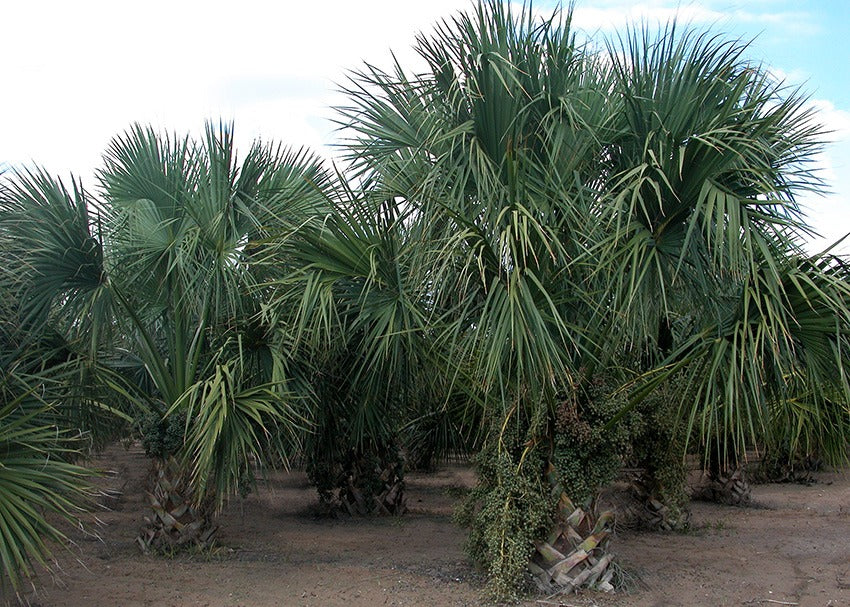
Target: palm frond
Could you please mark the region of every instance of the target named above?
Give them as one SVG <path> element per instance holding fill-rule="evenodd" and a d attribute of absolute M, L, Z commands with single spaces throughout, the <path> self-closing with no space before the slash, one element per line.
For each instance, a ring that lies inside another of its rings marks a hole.
<path fill-rule="evenodd" d="M 91 497 L 91 471 L 72 463 L 84 445 L 80 435 L 59 428 L 49 420 L 55 414 L 52 403 L 39 399 L 39 386 L 24 381 L 19 377 L 4 372 L 0 382 L 0 559 L 3 565 L 4 577 L 15 591 L 19 590 L 24 580 L 34 574 L 36 565 L 52 570 L 53 545 L 65 543 L 68 538 L 49 517 L 54 514 L 65 523 L 77 523 L 79 515 Z"/>

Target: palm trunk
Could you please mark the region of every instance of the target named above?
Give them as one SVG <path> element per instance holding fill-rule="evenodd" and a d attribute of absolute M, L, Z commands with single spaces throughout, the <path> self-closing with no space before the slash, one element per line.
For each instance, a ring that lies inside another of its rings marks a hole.
<path fill-rule="evenodd" d="M 388 515 L 400 515 L 406 512 L 406 503 L 403 459 L 394 445 L 373 451 L 350 450 L 345 458 L 323 458 L 309 462 L 307 472 L 311 482 L 317 486 L 322 507 L 329 515 L 347 514 L 353 516 Z"/>
<path fill-rule="evenodd" d="M 557 474 L 553 465 L 549 463 L 548 478 L 553 487 L 553 495 L 560 494 L 553 528 L 547 540 L 535 542 L 535 551 L 529 563 L 529 569 L 540 590 L 552 595 L 569 594 L 585 587 L 607 592 L 614 591 L 613 577 L 614 569 L 610 566 L 614 558 L 609 549 L 610 536 L 613 529 L 614 515 L 610 510 L 596 517 L 592 513 L 574 505 L 557 481 Z"/>
<path fill-rule="evenodd" d="M 405 483 L 403 479 L 403 464 L 399 458 L 385 457 L 381 458 L 362 456 L 352 460 L 346 472 L 343 486 L 338 491 L 340 506 L 353 516 L 364 516 L 373 514 L 384 515 L 400 515 L 406 513 Z"/>
<path fill-rule="evenodd" d="M 644 471 L 631 480 L 629 490 L 637 505 L 633 515 L 635 527 L 653 531 L 685 531 L 690 525 L 691 513 L 687 503 L 687 497 L 683 490 L 680 498 L 676 487 L 666 487 L 649 471 Z"/>
<path fill-rule="evenodd" d="M 699 499 L 734 506 L 745 506 L 751 502 L 751 487 L 743 466 L 739 465 L 732 469 L 709 470 L 708 482 L 695 493 L 695 497 Z"/>
<path fill-rule="evenodd" d="M 709 450 L 708 465 L 708 482 L 697 490 L 695 497 L 699 499 L 735 506 L 743 506 L 749 504 L 751 497 L 751 487 L 748 481 L 745 468 L 737 453 L 728 444 L 722 448 L 716 445 L 712 445 Z"/>
<path fill-rule="evenodd" d="M 213 522 L 213 504 L 210 498 L 203 499 L 200 503 L 196 503 L 194 493 L 185 472 L 172 456 L 165 459 L 155 458 L 151 474 L 151 490 L 148 497 L 152 512 L 146 519 L 136 540 L 143 552 L 171 553 L 187 549 L 203 549 L 210 545 L 218 528 Z"/>

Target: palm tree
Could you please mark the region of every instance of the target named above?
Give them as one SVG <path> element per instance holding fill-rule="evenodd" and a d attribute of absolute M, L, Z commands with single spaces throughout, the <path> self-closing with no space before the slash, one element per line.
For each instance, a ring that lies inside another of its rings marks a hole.
<path fill-rule="evenodd" d="M 292 272 L 275 283 L 276 296 L 271 307 L 277 316 L 276 325 L 293 336 L 291 342 L 313 371 L 311 382 L 314 397 L 312 425 L 314 430 L 307 438 L 305 455 L 309 477 L 318 489 L 322 503 L 330 510 L 356 514 L 399 514 L 405 510 L 402 454 L 398 436 L 407 408 L 421 399 L 440 400 L 425 378 L 434 365 L 429 359 L 427 287 L 421 277 L 421 268 L 414 265 L 416 244 L 408 232 L 409 213 L 393 199 L 380 199 L 368 188 L 356 192 L 339 181 L 332 211 L 319 222 L 302 225 L 292 237 L 281 240 L 269 261 L 279 266 L 279 258 L 290 261 Z"/>
<path fill-rule="evenodd" d="M 821 184 L 810 167 L 824 134 L 802 95 L 776 82 L 765 69 L 745 59 L 746 44 L 696 32 L 679 33 L 673 24 L 653 37 L 646 29 L 634 29 L 607 50 L 622 102 L 617 133 L 609 145 L 611 169 L 601 216 L 610 223 L 595 250 L 613 288 L 612 309 L 635 325 L 623 325 L 637 343 L 648 336 L 654 360 L 689 366 L 689 409 L 685 413 L 687 435 L 694 429 L 717 476 L 722 468 L 737 466 L 747 444 L 770 442 L 777 408 L 782 410 L 802 387 L 811 393 L 811 422 L 817 426 L 835 415 L 832 401 L 847 402 L 847 386 L 842 376 L 847 323 L 847 282 L 829 267 L 831 257 L 807 257 L 802 247 L 811 230 L 795 198 L 803 191 L 817 191 Z M 843 456 L 843 424 L 837 424 L 822 439 L 832 461 Z M 780 433 L 797 425 L 793 415 L 782 422 Z"/>
<path fill-rule="evenodd" d="M 607 97 L 613 81 L 570 36 L 568 20 L 536 22 L 529 9 L 516 19 L 508 6 L 489 2 L 438 27 L 435 37 L 419 39 L 417 50 L 430 67 L 422 77 L 408 77 L 398 65 L 392 75 L 371 67 L 357 75 L 349 93 L 354 104 L 346 113 L 357 136 L 349 143 L 354 170 L 375 180 L 385 198 L 398 198 L 415 211 L 411 218 L 420 260 L 415 265 L 429 270 L 424 278 L 432 304 L 444 321 L 436 341 L 444 353 L 445 375 L 457 377 L 452 368 L 472 367 L 462 379 L 483 407 L 489 438 L 485 459 L 479 462 L 481 507 L 473 522 L 472 542 L 488 565 L 498 593 L 506 594 L 521 576 L 534 549 L 533 541 L 545 536 L 552 510 L 551 486 L 544 476 L 549 459 L 555 411 L 584 379 L 580 369 L 593 363 L 591 337 L 584 329 L 601 313 L 595 309 L 585 248 L 595 222 L 592 212 L 606 158 L 601 134 L 614 126 Z"/>
<path fill-rule="evenodd" d="M 372 180 L 382 198 L 402 201 L 418 260 L 406 263 L 422 269 L 433 317 L 440 319 L 433 342 L 449 375 L 480 403 L 489 434 L 479 465 L 480 483 L 471 517 L 473 550 L 487 563 L 495 591 L 511 594 L 537 547 L 537 571 L 546 586 L 565 587 L 609 581 L 597 549 L 605 542 L 604 522 L 591 528 L 580 549 L 591 558 L 566 556 L 543 541 L 556 518 L 567 524 L 586 520 L 563 490 L 580 485 L 588 469 L 558 469 L 553 463 L 576 460 L 575 441 L 566 440 L 596 418 L 598 434 L 616 447 L 618 431 L 652 390 L 662 385 L 678 393 L 681 445 L 694 433 L 707 453 L 712 442 L 734 457 L 745 445 L 766 440 L 773 414 L 805 393 L 810 415 L 822 422 L 824 444 L 838 445 L 847 415 L 848 389 L 843 375 L 847 326 L 846 281 L 821 258 L 805 259 L 801 244 L 809 229 L 795 200 L 799 192 L 820 187 L 808 166 L 822 135 L 800 94 L 777 85 L 763 67 L 745 61 L 745 45 L 669 27 L 655 37 L 638 28 L 604 50 L 579 44 L 570 30 L 570 10 L 539 21 L 526 5 L 518 15 L 501 2 L 486 1 L 418 38 L 416 48 L 428 69 L 413 76 L 397 64 L 391 74 L 371 66 L 354 75 L 344 116 L 354 134 L 348 145 L 354 175 Z M 568 546 L 569 527 L 560 526 L 559 546 Z M 631 392 L 628 402 L 615 403 L 624 389 Z M 467 375 L 452 374 L 451 368 L 469 368 Z"/>
<path fill-rule="evenodd" d="M 94 197 L 75 182 L 73 192 L 43 172 L 25 173 L 11 180 L 4 204 L 4 224 L 14 258 L 16 286 L 24 321 L 47 323 L 112 370 L 122 381 L 111 382 L 133 403 L 135 416 L 148 420 L 141 429 L 156 461 L 159 482 L 150 495 L 154 512 L 150 532 L 141 538 L 143 546 L 180 545 L 209 538 L 212 513 L 231 495 L 253 483 L 254 463 L 284 464 L 292 454 L 303 419 L 286 384 L 284 354 L 274 346 L 272 333 L 262 326 L 264 267 L 254 262 L 264 254 L 263 240 L 273 228 L 318 213 L 315 208 L 324 204 L 326 177 L 316 157 L 255 142 L 241 163 L 236 159 L 231 128 L 209 126 L 202 141 L 163 135 L 137 125 L 111 143 L 99 172 L 100 196 Z M 178 440 L 169 445 L 157 437 L 171 427 Z"/>

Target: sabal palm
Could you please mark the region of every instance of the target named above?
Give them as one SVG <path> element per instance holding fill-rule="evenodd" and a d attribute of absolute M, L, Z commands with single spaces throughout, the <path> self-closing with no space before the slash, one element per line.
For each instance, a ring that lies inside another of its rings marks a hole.
<path fill-rule="evenodd" d="M 541 536 L 552 506 L 543 470 L 549 449 L 555 409 L 561 398 L 568 398 L 581 366 L 593 364 L 595 347 L 586 326 L 603 318 L 585 251 L 596 222 L 593 212 L 606 156 L 602 135 L 613 126 L 607 97 L 613 81 L 571 37 L 567 21 L 536 22 L 529 10 L 517 18 L 503 4 L 483 3 L 473 13 L 442 24 L 433 38 L 420 38 L 417 48 L 430 69 L 420 77 L 407 76 L 399 66 L 391 75 L 371 67 L 357 75 L 350 94 L 355 105 L 346 111 L 356 136 L 350 143 L 353 168 L 374 179 L 385 198 L 399 197 L 412 212 L 410 234 L 417 243 L 418 263 L 435 317 L 433 347 L 444 364 L 444 372 L 482 409 L 490 456 L 479 465 L 486 502 L 475 517 L 472 546 L 479 546 L 499 591 L 504 593 L 522 574 L 536 538 Z"/>
<path fill-rule="evenodd" d="M 262 304 L 263 269 L 257 262 L 269 230 L 315 213 L 315 205 L 323 206 L 325 177 L 315 157 L 255 144 L 238 164 L 230 130 L 208 127 L 204 141 L 164 138 L 138 127 L 110 147 L 100 179 L 112 213 L 110 251 L 116 281 L 130 286 L 124 299 L 133 322 L 128 326 L 165 410 L 184 409 L 190 416 L 188 443 L 194 458 L 193 478 L 203 492 L 208 481 L 215 481 L 215 494 L 222 498 L 237 489 L 240 475 L 251 474 L 247 454 L 262 456 L 263 447 L 271 447 L 273 459 L 287 455 L 281 438 L 295 438 L 291 431 L 299 424 L 285 392 L 281 354 L 270 342 L 270 333 L 257 326 Z"/>
<path fill-rule="evenodd" d="M 400 70 L 390 75 L 373 68 L 356 76 L 357 88 L 349 91 L 355 104 L 347 113 L 359 137 L 349 142 L 355 169 L 374 176 L 385 196 L 399 196 L 415 211 L 411 237 L 419 240 L 420 261 L 434 306 L 445 314 L 452 309 L 454 325 L 442 334 L 452 349 L 477 361 L 477 382 L 490 388 L 495 400 L 511 411 L 518 397 L 526 404 L 517 411 L 524 417 L 532 406 L 553 404 L 558 383 L 571 376 L 583 339 L 574 315 L 585 293 L 573 286 L 578 277 L 563 271 L 581 255 L 583 244 L 575 227 L 585 225 L 602 151 L 595 132 L 606 124 L 604 75 L 588 69 L 584 54 L 555 20 L 538 25 L 528 13 L 516 24 L 508 8 L 496 3 L 480 5 L 477 13 L 444 24 L 433 39 L 421 38 L 417 49 L 429 64 L 429 73 L 415 80 Z M 587 129 L 560 129 L 561 124 L 584 125 Z M 574 107 L 588 108 L 582 115 Z"/>
<path fill-rule="evenodd" d="M 308 437 L 306 456 L 309 472 L 324 500 L 338 506 L 337 500 L 353 502 L 361 490 L 372 493 L 367 485 L 384 482 L 401 490 L 397 434 L 410 403 L 436 391 L 420 388 L 433 365 L 429 362 L 427 288 L 416 265 L 415 241 L 411 239 L 406 225 L 410 213 L 392 199 L 384 199 L 368 188 L 356 191 L 338 181 L 331 213 L 300 226 L 294 234 L 280 240 L 267 262 L 280 267 L 279 259 L 288 260 L 289 274 L 274 283 L 276 296 L 270 309 L 278 327 L 290 335 L 295 348 L 313 370 L 314 432 Z M 393 490 L 393 503 L 373 502 L 369 494 L 358 511 L 403 509 L 402 495 Z M 386 477 L 380 482 L 371 477 L 376 469 Z M 353 475 L 356 486 L 348 488 L 347 479 Z M 341 496 L 331 495 L 341 489 Z"/>
<path fill-rule="evenodd" d="M 428 65 L 425 73 L 410 76 L 398 65 L 392 74 L 370 67 L 355 76 L 346 115 L 355 134 L 349 143 L 354 170 L 377 181 L 384 196 L 401 198 L 410 209 L 431 299 L 444 321 L 437 341 L 459 360 L 474 359 L 474 382 L 494 423 L 500 456 L 514 457 L 512 471 L 519 472 L 533 446 L 547 443 L 558 397 L 569 397 L 584 370 L 645 361 L 632 373 L 656 378 L 646 389 L 688 370 L 685 393 L 696 396 L 682 414 L 705 438 L 741 444 L 767 437 L 771 407 L 808 388 L 808 415 L 824 421 L 847 418 L 848 390 L 843 376 L 847 327 L 846 280 L 819 260 L 802 261 L 802 239 L 809 229 L 794 199 L 800 191 L 819 187 L 807 164 L 818 150 L 821 133 L 801 96 L 776 84 L 765 70 L 744 60 L 745 45 L 668 28 L 656 38 L 639 29 L 603 50 L 580 46 L 570 32 L 570 12 L 539 22 L 527 6 L 519 16 L 499 2 L 481 2 L 472 13 L 442 23 L 432 37 L 420 37 L 416 49 Z M 526 488 L 525 497 L 506 495 L 506 507 L 517 504 L 534 493 Z M 821 428 L 845 428 L 845 421 Z M 647 391 L 636 389 L 634 403 Z M 825 443 L 838 445 L 835 433 Z"/>
<path fill-rule="evenodd" d="M 91 352 L 70 334 L 59 329 L 64 325 L 59 318 L 51 318 L 52 323 L 33 322 L 22 303 L 20 258 L 11 237 L 17 225 L 8 216 L 10 192 L 4 189 L 0 214 L 4 262 L 0 271 L 1 314 L 0 331 L 0 494 L 0 557 L 3 567 L 0 589 L 20 593 L 24 582 L 40 568 L 53 570 L 56 546 L 70 544 L 59 520 L 79 527 L 81 513 L 92 504 L 95 496 L 92 480 L 94 473 L 76 462 L 94 449 L 115 438 L 131 418 L 118 395 L 126 384 L 121 377 L 90 356 Z M 59 224 L 54 226 L 57 234 L 67 227 Z"/>
<path fill-rule="evenodd" d="M 13 177 L 3 204 L 4 235 L 12 252 L 13 288 L 26 323 L 47 323 L 103 362 L 113 363 L 117 378 L 114 384 L 140 411 L 188 414 L 185 454 L 197 500 L 211 494 L 219 505 L 251 474 L 250 459 L 280 461 L 290 455 L 301 420 L 287 391 L 280 354 L 258 320 L 263 302 L 263 268 L 256 263 L 269 230 L 317 213 L 315 207 L 323 205 L 326 179 L 317 157 L 255 143 L 240 163 L 236 158 L 231 129 L 208 127 L 202 141 L 163 135 L 137 125 L 111 143 L 99 174 L 101 194 L 94 197 L 77 184 L 72 191 L 40 171 Z"/>
<path fill-rule="evenodd" d="M 605 235 L 591 252 L 606 262 L 600 266 L 613 290 L 612 307 L 626 320 L 619 328 L 664 348 L 653 359 L 689 360 L 693 365 L 690 376 L 697 393 L 686 416 L 702 438 L 733 442 L 739 452 L 747 442 L 769 440 L 770 404 L 786 401 L 797 389 L 790 386 L 800 381 L 809 387 L 823 419 L 835 418 L 824 395 L 846 402 L 848 393 L 842 374 L 847 324 L 847 286 L 841 274 L 829 268 L 829 258 L 807 260 L 802 247 L 811 230 L 795 198 L 802 192 L 819 189 L 820 183 L 809 167 L 824 135 L 804 97 L 774 81 L 768 72 L 745 59 L 746 44 L 692 32 L 680 33 L 672 26 L 653 37 L 645 30 L 633 30 L 607 51 L 621 103 L 615 137 L 608 144 L 611 166 L 599 214 L 607 222 Z"/>

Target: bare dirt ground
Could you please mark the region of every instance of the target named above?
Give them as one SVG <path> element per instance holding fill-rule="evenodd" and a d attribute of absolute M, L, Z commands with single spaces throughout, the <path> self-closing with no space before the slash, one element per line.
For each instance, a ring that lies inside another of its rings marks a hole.
<path fill-rule="evenodd" d="M 433 475 L 408 475 L 408 516 L 373 520 L 325 519 L 312 515 L 316 497 L 302 473 L 280 474 L 245 500 L 234 500 L 221 518 L 220 549 L 214 554 L 169 558 L 142 555 L 132 540 L 146 513 L 143 482 L 149 464 L 139 449 L 115 446 L 93 464 L 115 473 L 102 481 L 105 487 L 121 491 L 120 497 L 97 515 L 104 525 L 86 525 L 99 536 L 73 531 L 72 553 L 60 551 L 61 574 L 41 577 L 42 589 L 28 599 L 40 607 L 80 606 L 101 607 L 171 606 L 242 607 L 298 606 L 347 607 L 396 606 L 458 607 L 488 604 L 482 594 L 483 576 L 467 563 L 463 548 L 465 532 L 454 525 L 450 515 L 459 495 L 475 481 L 469 467 L 450 466 Z M 557 599 L 531 598 L 523 606 L 642 607 L 683 606 L 850 606 L 850 476 L 823 472 L 814 485 L 761 485 L 754 488 L 755 508 L 734 508 L 702 503 L 693 504 L 693 530 L 687 534 L 619 533 L 612 543 L 622 567 L 635 579 L 628 593 L 609 595 L 590 593 Z"/>

